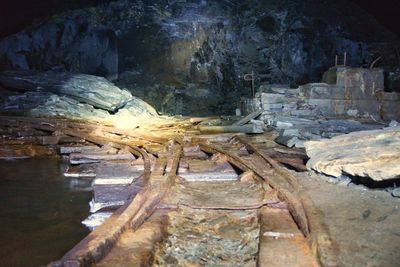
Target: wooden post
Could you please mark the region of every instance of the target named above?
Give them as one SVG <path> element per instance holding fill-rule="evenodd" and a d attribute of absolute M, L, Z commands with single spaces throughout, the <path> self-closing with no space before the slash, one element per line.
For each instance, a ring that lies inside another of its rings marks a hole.
<path fill-rule="evenodd" d="M 335 67 L 339 66 L 338 65 L 338 55 L 335 55 Z"/>
<path fill-rule="evenodd" d="M 347 52 L 344 52 L 344 61 L 343 65 L 346 66 L 347 60 Z"/>

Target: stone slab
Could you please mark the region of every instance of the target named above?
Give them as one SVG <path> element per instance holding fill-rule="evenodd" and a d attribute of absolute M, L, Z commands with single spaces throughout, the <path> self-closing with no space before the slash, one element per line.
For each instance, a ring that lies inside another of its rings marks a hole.
<path fill-rule="evenodd" d="M 22 71 L 7 71 L 0 74 L 0 84 L 8 88 L 12 88 L 24 91 L 44 91 L 69 96 L 79 101 L 87 103 L 96 107 L 111 111 L 113 111 L 125 105 L 128 101 L 132 99 L 132 95 L 127 90 L 123 90 L 117 87 L 113 84 L 102 77 L 84 74 L 75 74 L 71 73 L 50 71 L 46 72 Z"/>
<path fill-rule="evenodd" d="M 308 168 L 328 175 L 337 177 L 343 174 L 354 176 L 368 177 L 376 181 L 380 181 L 400 178 L 400 127 L 390 127 L 382 130 L 361 131 L 335 137 L 319 141 L 310 141 L 305 143 L 305 148 L 310 159 L 307 163 Z"/>

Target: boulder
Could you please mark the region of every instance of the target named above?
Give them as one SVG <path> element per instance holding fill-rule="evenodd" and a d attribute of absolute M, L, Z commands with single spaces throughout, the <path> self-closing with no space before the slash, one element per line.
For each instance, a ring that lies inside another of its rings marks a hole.
<path fill-rule="evenodd" d="M 95 120 L 96 121 L 104 120 L 111 115 L 106 111 L 100 109 L 96 109 L 92 106 L 78 101 L 67 96 L 61 96 L 46 92 L 27 92 L 21 95 L 9 96 L 4 102 L 0 103 L 0 109 L 2 112 L 20 115 L 27 115 L 37 117 L 63 117 L 71 119 Z"/>
<path fill-rule="evenodd" d="M 116 115 L 120 115 L 123 113 L 127 113 L 132 116 L 157 116 L 158 114 L 154 107 L 153 107 L 149 104 L 138 97 L 132 96 L 131 100 L 128 101 L 125 106 L 116 113 Z"/>
<path fill-rule="evenodd" d="M 341 176 L 342 174 L 361 177 L 368 177 L 376 181 L 380 181 L 400 178 L 400 127 L 391 127 L 380 130 L 360 131 L 323 140 L 317 141 L 310 141 L 305 143 L 306 152 L 310 159 L 307 163 L 307 168 L 332 176 L 337 177 Z"/>
<path fill-rule="evenodd" d="M 66 95 L 80 102 L 86 103 L 98 108 L 104 109 L 113 112 L 125 105 L 129 101 L 132 99 L 131 93 L 126 90 L 121 89 L 102 77 L 84 74 L 77 74 L 65 72 L 61 72 L 49 71 L 45 72 L 23 71 L 7 71 L 0 74 L 0 84 L 7 88 L 25 91 L 41 91 L 50 92 L 59 95 Z"/>
<path fill-rule="evenodd" d="M 67 96 L 61 96 L 48 92 L 35 92 L 30 91 L 19 95 L 12 95 L 7 97 L 4 101 L 0 102 L 0 110 L 2 113 L 18 115 L 25 115 L 37 117 L 61 117 L 70 119 L 110 123 L 123 128 L 136 128 L 140 120 L 146 122 L 150 122 L 149 118 L 157 115 L 156 110 L 151 106 L 139 98 L 133 97 L 123 108 L 119 109 L 117 113 L 111 115 L 108 111 L 97 108 L 85 103 L 81 103 L 75 99 Z"/>

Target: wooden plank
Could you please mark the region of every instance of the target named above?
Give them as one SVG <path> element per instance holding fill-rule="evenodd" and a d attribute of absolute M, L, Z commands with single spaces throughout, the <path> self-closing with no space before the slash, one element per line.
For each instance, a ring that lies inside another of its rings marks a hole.
<path fill-rule="evenodd" d="M 247 123 L 251 120 L 256 118 L 257 117 L 262 114 L 263 110 L 261 109 L 256 111 L 255 111 L 251 113 L 245 117 L 238 121 L 232 124 L 232 126 L 241 126 Z"/>
<path fill-rule="evenodd" d="M 258 266 L 263 267 L 267 266 L 270 267 L 290 266 L 305 267 L 315 267 L 319 265 L 310 248 L 306 239 L 293 220 L 289 212 L 283 209 L 275 209 L 264 207 L 259 210 L 260 224 L 260 241 L 258 259 Z"/>
<path fill-rule="evenodd" d="M 289 191 L 290 188 L 284 188 L 279 190 L 279 196 L 289 204 L 289 209 L 296 222 L 301 229 L 303 233 L 309 240 L 310 245 L 313 249 L 313 251 L 322 263 L 326 266 L 337 266 L 338 247 L 332 240 L 326 225 L 321 222 L 321 212 L 317 209 L 305 190 L 299 185 L 294 175 L 285 168 L 281 166 L 274 160 L 258 149 L 241 136 L 236 136 L 237 139 L 246 145 L 249 150 L 260 155 L 267 163 L 271 165 L 279 176 L 281 176 L 280 180 L 285 180 L 291 187 L 292 192 Z"/>
<path fill-rule="evenodd" d="M 130 203 L 125 205 L 119 209 L 103 224 L 97 228 L 72 249 L 58 262 L 52 264 L 49 266 L 89 266 L 99 261 L 110 251 L 121 235 L 130 227 L 133 231 L 139 228 L 144 222 L 154 211 L 169 189 L 175 180 L 176 172 L 182 149 L 180 145 L 174 145 L 171 157 L 172 161 L 167 164 L 167 169 L 171 171 L 163 176 L 151 176 L 143 181 L 148 181 Z M 150 171 L 149 166 L 145 166 L 145 175 L 150 175 Z M 160 159 L 163 163 L 158 165 L 164 165 L 164 159 Z M 149 164 L 149 160 L 145 160 L 145 164 Z"/>
<path fill-rule="evenodd" d="M 133 161 L 137 159 L 130 153 L 126 152 L 127 153 L 113 154 L 90 154 L 74 153 L 70 154 L 69 159 L 69 160 L 71 164 L 77 164 L 94 163 L 106 161 L 126 160 L 130 160 Z"/>
<path fill-rule="evenodd" d="M 235 126 L 236 125 L 228 126 L 198 126 L 200 131 L 200 132 L 205 133 L 236 133 L 234 132 L 241 133 L 246 133 L 255 134 L 262 133 L 264 132 L 261 126 L 251 124 L 253 125 L 249 125 Z"/>

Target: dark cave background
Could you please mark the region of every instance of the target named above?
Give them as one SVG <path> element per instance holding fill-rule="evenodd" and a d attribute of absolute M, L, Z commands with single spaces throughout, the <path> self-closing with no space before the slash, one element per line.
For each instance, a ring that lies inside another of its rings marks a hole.
<path fill-rule="evenodd" d="M 96 5 L 109 3 L 112 0 L 71 0 L 67 1 L 53 0 L 17 0 L 13 1 L 2 1 L 0 4 L 0 37 L 4 37 L 20 30 L 32 23 L 34 19 L 38 19 L 63 11 Z M 400 6 L 400 2 L 395 0 L 367 1 L 363 0 L 350 0 L 373 16 L 388 29 L 400 36 L 400 25 L 399 20 Z"/>
<path fill-rule="evenodd" d="M 368 67 L 376 58 L 382 57 L 376 66 L 384 68 L 386 77 L 386 89 L 400 91 L 400 28 L 397 16 L 400 10 L 398 1 L 385 0 L 377 2 L 355 0 L 351 1 L 281 0 L 258 1 L 254 0 L 241 1 L 237 0 L 175 0 L 163 1 L 135 0 L 101 1 L 97 0 L 73 1 L 28 1 L 16 0 L 1 2 L 0 45 L 0 70 L 13 69 L 48 70 L 65 71 L 92 74 L 106 77 L 121 87 L 129 89 L 133 94 L 149 102 L 161 112 L 190 115 L 205 115 L 219 113 L 232 114 L 241 97 L 250 95 L 250 86 L 242 80 L 244 74 L 254 71 L 256 75 L 256 85 L 280 83 L 295 86 L 310 82 L 320 82 L 323 72 L 333 65 L 335 54 L 348 53 L 348 65 L 356 67 Z"/>

